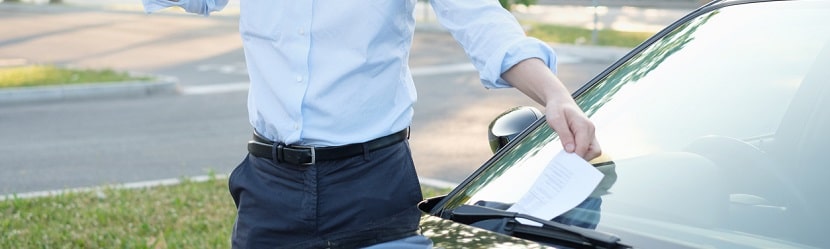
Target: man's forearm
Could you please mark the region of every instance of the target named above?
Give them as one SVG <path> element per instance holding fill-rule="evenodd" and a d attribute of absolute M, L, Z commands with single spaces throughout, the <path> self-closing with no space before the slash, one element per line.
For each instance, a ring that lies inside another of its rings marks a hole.
<path fill-rule="evenodd" d="M 502 78 L 508 82 L 514 87 L 538 103 L 545 106 L 548 104 L 548 101 L 571 101 L 571 96 L 568 90 L 555 74 L 554 75 L 542 60 L 535 58 L 529 58 L 518 63 L 502 74 Z"/>

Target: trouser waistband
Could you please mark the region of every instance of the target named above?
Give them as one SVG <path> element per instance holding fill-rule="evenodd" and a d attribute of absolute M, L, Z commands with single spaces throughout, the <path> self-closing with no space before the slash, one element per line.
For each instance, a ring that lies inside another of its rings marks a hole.
<path fill-rule="evenodd" d="M 253 136 L 253 140 L 249 141 L 247 147 L 249 152 L 254 156 L 266 158 L 282 163 L 288 163 L 296 165 L 312 165 L 319 161 L 327 161 L 347 158 L 380 149 L 402 141 L 408 138 L 409 134 L 408 128 L 401 131 L 385 136 L 362 143 L 349 144 L 341 146 L 319 147 L 308 146 L 288 145 L 271 141 L 259 135 L 255 132 Z"/>

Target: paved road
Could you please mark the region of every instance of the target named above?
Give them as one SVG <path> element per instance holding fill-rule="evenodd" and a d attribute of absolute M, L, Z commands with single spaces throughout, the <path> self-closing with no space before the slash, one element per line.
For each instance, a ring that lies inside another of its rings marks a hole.
<path fill-rule="evenodd" d="M 0 6 L 0 59 L 21 58 L 30 62 L 66 64 L 83 67 L 106 67 L 136 72 L 167 75 L 179 78 L 183 94 L 146 97 L 21 104 L 0 106 L 0 195 L 4 194 L 201 175 L 211 172 L 228 173 L 245 154 L 244 144 L 251 132 L 247 120 L 244 85 L 247 79 L 234 16 L 200 17 L 175 14 L 145 15 L 136 11 L 118 11 L 82 8 L 11 6 Z M 490 156 L 486 140 L 486 124 L 499 113 L 515 105 L 535 105 L 515 90 L 484 90 L 461 50 L 448 34 L 438 31 L 423 31 L 416 34 L 411 62 L 420 98 L 417 105 L 411 141 L 420 176 L 455 182 L 460 181 Z M 609 64 L 609 60 L 594 53 L 570 53 L 580 49 L 563 49 L 559 76 L 573 88 L 585 82 Z"/>

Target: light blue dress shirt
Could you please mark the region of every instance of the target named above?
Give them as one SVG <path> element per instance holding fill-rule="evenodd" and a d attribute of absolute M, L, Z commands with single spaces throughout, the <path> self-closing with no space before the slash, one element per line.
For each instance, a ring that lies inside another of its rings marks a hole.
<path fill-rule="evenodd" d="M 399 131 L 409 126 L 413 115 L 413 105 L 417 98 L 408 62 L 415 24 L 414 11 L 416 0 L 240 0 L 240 28 L 250 80 L 248 102 L 249 120 L 257 132 L 272 140 L 290 144 L 317 146 L 332 146 L 366 141 Z M 499 76 L 521 60 L 535 57 L 543 60 L 555 72 L 555 52 L 543 42 L 527 36 L 512 15 L 501 7 L 496 0 L 430 0 L 440 22 L 462 46 L 478 71 L 483 85 L 488 88 L 511 87 Z M 142 0 L 148 13 L 172 6 L 180 6 L 188 12 L 206 15 L 225 7 L 228 0 Z"/>

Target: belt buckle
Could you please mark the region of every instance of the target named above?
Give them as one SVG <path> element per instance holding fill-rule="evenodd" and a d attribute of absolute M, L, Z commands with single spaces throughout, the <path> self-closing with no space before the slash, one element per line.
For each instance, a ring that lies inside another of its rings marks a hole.
<path fill-rule="evenodd" d="M 316 151 L 315 147 L 311 146 L 294 145 L 290 147 L 293 147 L 299 149 L 307 149 L 309 150 L 311 154 L 311 158 L 310 162 L 304 163 L 300 163 L 297 165 L 304 166 L 310 166 L 315 164 L 316 162 Z"/>

